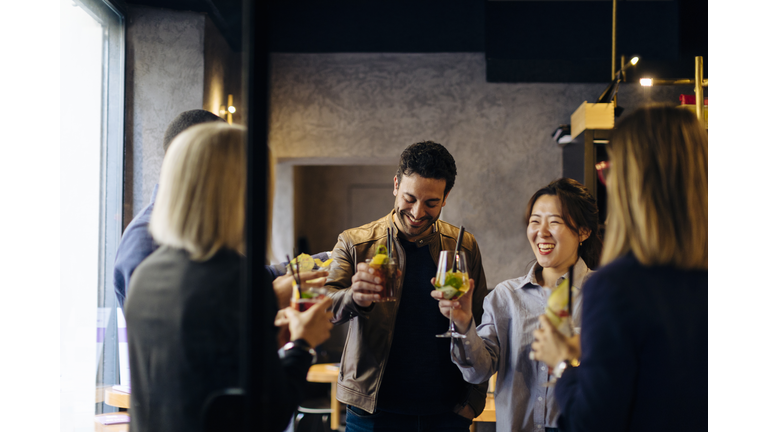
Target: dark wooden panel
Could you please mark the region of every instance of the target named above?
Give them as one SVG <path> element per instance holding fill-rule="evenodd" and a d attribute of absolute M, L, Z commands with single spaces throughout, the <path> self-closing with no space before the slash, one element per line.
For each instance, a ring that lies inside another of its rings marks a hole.
<path fill-rule="evenodd" d="M 604 187 L 597 178 L 597 173 L 593 165 L 600 161 L 607 160 L 606 143 L 611 137 L 612 130 L 591 130 L 587 129 L 570 143 L 565 145 L 562 150 L 562 167 L 563 177 L 571 178 L 585 185 L 590 191 L 597 201 L 600 214 L 600 222 L 604 223 L 607 212 L 606 192 Z"/>

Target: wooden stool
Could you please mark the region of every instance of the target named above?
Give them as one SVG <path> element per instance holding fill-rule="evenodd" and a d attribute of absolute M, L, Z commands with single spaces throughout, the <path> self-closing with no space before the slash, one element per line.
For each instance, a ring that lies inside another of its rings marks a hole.
<path fill-rule="evenodd" d="M 307 381 L 321 383 L 331 383 L 330 406 L 331 411 L 330 422 L 330 429 L 337 430 L 340 425 L 340 418 L 345 406 L 336 400 L 336 394 L 339 366 L 335 364 L 315 364 L 310 367 L 307 377 Z"/>
<path fill-rule="evenodd" d="M 294 423 L 294 432 L 331 432 L 330 419 L 333 411 L 331 407 L 331 402 L 329 398 L 317 398 L 304 401 L 298 407 Z"/>

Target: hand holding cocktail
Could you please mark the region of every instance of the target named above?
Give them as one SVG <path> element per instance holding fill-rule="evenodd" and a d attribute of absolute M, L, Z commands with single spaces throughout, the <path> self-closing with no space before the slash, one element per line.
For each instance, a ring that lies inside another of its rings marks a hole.
<path fill-rule="evenodd" d="M 552 368 L 564 360 L 571 359 L 579 359 L 581 355 L 580 342 L 580 335 L 577 334 L 571 337 L 567 337 L 556 329 L 555 327 L 545 315 L 540 315 L 539 320 L 541 327 L 533 332 L 534 338 L 532 345 L 532 359 L 543 362 Z"/>
<path fill-rule="evenodd" d="M 430 295 L 437 300 L 439 300 L 439 305 L 440 311 L 445 317 L 450 319 L 452 313 L 455 329 L 460 333 L 465 334 L 469 328 L 473 316 L 472 311 L 472 296 L 474 292 L 474 280 L 469 278 L 469 289 L 457 299 L 450 300 L 445 298 L 444 292 L 436 289 L 431 291 Z M 434 277 L 430 282 L 435 285 Z"/>
<path fill-rule="evenodd" d="M 295 288 L 295 279 L 293 275 L 289 273 L 278 277 L 273 282 L 273 289 L 277 298 L 279 309 L 289 306 L 290 301 L 293 296 L 293 292 Z M 302 289 L 311 289 L 323 287 L 325 284 L 325 278 L 328 274 L 327 270 L 321 269 L 314 271 L 303 271 L 298 274 L 301 283 Z"/>
<path fill-rule="evenodd" d="M 287 263 L 287 276 L 292 278 L 289 294 L 291 307 L 300 312 L 304 312 L 310 307 L 326 297 L 328 291 L 324 286 L 330 265 L 333 259 L 329 259 L 324 262 L 318 259 L 313 260 L 308 254 L 301 254 Z M 281 307 L 285 307 L 281 301 Z M 313 270 L 316 266 L 317 270 Z M 279 277 L 276 282 L 281 279 Z M 280 283 L 285 282 L 281 280 Z"/>
<path fill-rule="evenodd" d="M 436 277 L 432 279 L 432 283 L 436 290 L 442 294 L 442 298 L 448 300 L 457 300 L 464 296 L 469 290 L 471 285 L 468 272 L 465 253 L 457 247 L 457 251 L 441 251 L 439 257 Z M 449 338 L 466 338 L 464 334 L 456 331 L 453 316 L 453 307 L 448 309 L 449 325 L 449 329 L 444 333 L 436 335 L 438 337 Z"/>
<path fill-rule="evenodd" d="M 352 278 L 352 284 L 350 288 L 354 302 L 360 307 L 367 308 L 375 301 L 379 300 L 381 297 L 380 293 L 383 291 L 382 280 L 376 273 L 375 269 L 365 262 L 361 262 L 357 264 L 356 272 Z"/>
<path fill-rule="evenodd" d="M 397 300 L 396 293 L 398 282 L 398 277 L 399 271 L 396 258 L 391 254 L 389 249 L 383 245 L 378 245 L 376 255 L 372 258 L 365 261 L 375 271 L 375 275 L 381 280 L 381 284 L 383 291 L 379 293 L 381 297 L 376 302 L 393 302 Z"/>
<path fill-rule="evenodd" d="M 304 312 L 299 312 L 292 308 L 286 308 L 281 310 L 275 323 L 276 325 L 281 326 L 287 324 L 291 341 L 301 339 L 303 339 L 313 348 L 327 340 L 330 336 L 330 331 L 333 325 L 330 321 L 333 315 L 328 309 L 331 307 L 332 301 L 331 297 L 326 297 L 315 304 Z"/>

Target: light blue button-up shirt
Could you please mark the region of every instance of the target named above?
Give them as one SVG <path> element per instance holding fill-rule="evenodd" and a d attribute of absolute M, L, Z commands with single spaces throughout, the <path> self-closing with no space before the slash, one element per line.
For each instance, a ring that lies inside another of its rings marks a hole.
<path fill-rule="evenodd" d="M 473 319 L 465 340 L 455 339 L 452 345 L 452 360 L 458 366 L 467 382 L 478 383 L 486 381 L 498 371 L 495 398 L 497 431 L 543 432 L 545 427 L 556 428 L 559 413 L 554 394 L 554 387 L 544 387 L 551 378 L 546 363 L 529 360 L 534 329 L 539 328 L 538 316 L 544 313 L 551 290 L 541 286 L 536 282 L 535 272 L 539 265 L 535 264 L 526 276 L 501 282 L 484 300 L 484 311 L 481 325 L 476 328 Z M 581 322 L 581 288 L 591 272 L 581 258 L 574 267 L 574 279 L 573 316 L 575 331 L 579 333 Z M 567 277 L 567 272 L 558 279 L 557 284 Z"/>

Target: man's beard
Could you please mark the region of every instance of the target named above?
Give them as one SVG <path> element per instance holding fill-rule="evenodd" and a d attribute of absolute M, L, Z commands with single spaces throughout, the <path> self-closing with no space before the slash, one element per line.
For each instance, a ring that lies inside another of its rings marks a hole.
<path fill-rule="evenodd" d="M 403 229 L 400 231 L 407 237 L 417 237 L 432 227 L 439 217 L 439 215 L 433 218 L 427 214 L 428 215 L 418 220 L 427 222 L 422 226 L 417 228 L 410 225 L 410 219 L 405 215 L 409 213 L 396 207 L 396 214 Z"/>

